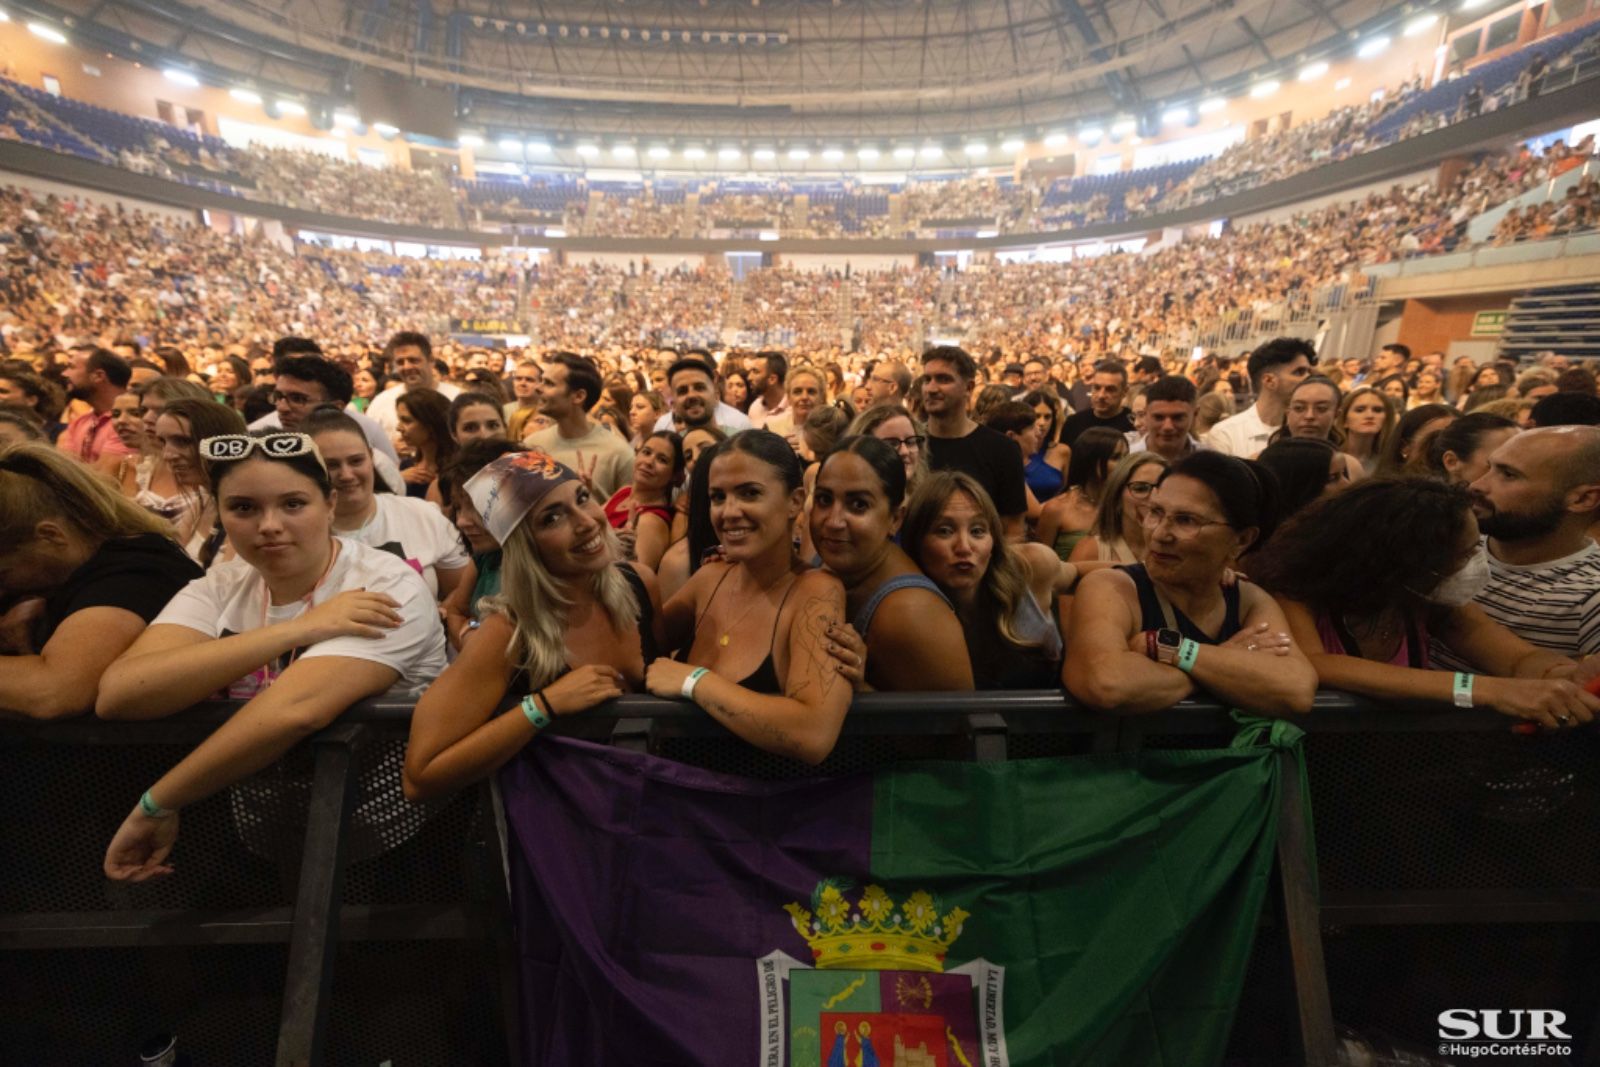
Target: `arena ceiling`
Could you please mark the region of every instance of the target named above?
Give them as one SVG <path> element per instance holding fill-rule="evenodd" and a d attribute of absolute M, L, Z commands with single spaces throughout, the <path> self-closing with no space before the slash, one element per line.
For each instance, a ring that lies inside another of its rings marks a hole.
<path fill-rule="evenodd" d="M 1130 118 L 1150 123 L 1174 105 L 1246 90 L 1257 79 L 1291 75 L 1305 61 L 1346 54 L 1428 5 L 1390 0 L 611 0 L 597 4 L 538 0 L 54 0 L 50 8 L 101 37 L 136 42 L 141 51 L 184 63 L 210 78 L 233 77 L 329 105 L 348 102 L 356 72 L 365 67 L 456 89 L 463 127 L 567 139 L 583 136 L 808 141 L 872 138 L 996 138 L 1041 136 L 1053 128 Z"/>

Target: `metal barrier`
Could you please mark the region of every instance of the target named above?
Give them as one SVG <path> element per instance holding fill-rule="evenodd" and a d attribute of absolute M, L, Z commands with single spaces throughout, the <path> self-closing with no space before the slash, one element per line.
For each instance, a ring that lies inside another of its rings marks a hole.
<path fill-rule="evenodd" d="M 98 872 L 103 849 L 138 793 L 232 711 L 209 704 L 163 722 L 0 723 L 0 777 L 10 812 L 0 831 L 0 982 L 9 991 L 0 1042 L 20 1063 L 112 1062 L 157 1029 L 173 1030 L 200 1062 L 275 1063 L 378 1062 L 402 1048 L 396 1062 L 517 1063 L 515 958 L 496 811 L 487 787 L 426 807 L 405 805 L 397 782 L 410 704 L 381 700 L 361 703 L 276 766 L 186 812 L 170 879 L 142 887 L 107 883 Z M 1493 712 L 1381 707 L 1325 691 L 1304 726 L 1319 872 L 1306 863 L 1309 828 L 1293 754 L 1281 752 L 1284 779 L 1276 903 L 1263 920 L 1228 1063 L 1337 1063 L 1335 1016 L 1411 1035 L 1447 1006 L 1563 1009 L 1591 1063 L 1600 1059 L 1600 993 L 1592 963 L 1600 938 L 1600 769 L 1594 732 L 1515 737 Z M 1114 717 L 1082 709 L 1059 691 L 968 694 L 866 694 L 856 702 L 834 754 L 816 769 L 751 749 L 689 704 L 633 696 L 559 724 L 562 732 L 756 778 L 849 774 L 910 759 L 1002 760 L 1225 744 L 1237 728 L 1221 706 L 1192 702 L 1149 716 Z"/>

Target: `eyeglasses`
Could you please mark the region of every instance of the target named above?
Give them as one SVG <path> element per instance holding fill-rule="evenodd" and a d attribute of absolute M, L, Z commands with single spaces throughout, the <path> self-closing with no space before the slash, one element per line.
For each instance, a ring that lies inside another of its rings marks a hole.
<path fill-rule="evenodd" d="M 233 462 L 245 459 L 258 449 L 268 459 L 283 459 L 311 455 L 322 465 L 322 458 L 310 436 L 302 433 L 281 432 L 256 436 L 245 434 L 231 434 L 206 437 L 199 442 L 198 451 L 202 459 L 211 462 Z"/>
<path fill-rule="evenodd" d="M 1126 490 L 1132 495 L 1139 498 L 1148 497 L 1155 487 L 1157 483 L 1145 481 L 1130 481 L 1126 486 Z"/>
<path fill-rule="evenodd" d="M 883 443 L 898 451 L 902 448 L 916 451 L 921 450 L 926 440 L 926 436 L 912 436 L 904 438 L 893 438 L 887 437 L 879 438 Z"/>
<path fill-rule="evenodd" d="M 268 395 L 271 402 L 275 404 L 282 402 L 294 407 L 304 407 L 319 403 L 319 399 L 303 393 L 291 393 L 275 390 Z"/>
<path fill-rule="evenodd" d="M 1206 527 L 1212 525 L 1231 526 L 1228 522 L 1217 520 L 1206 520 L 1199 516 L 1187 513 L 1169 513 L 1159 506 L 1150 506 L 1143 517 L 1143 525 L 1153 531 L 1170 521 L 1175 535 L 1182 540 L 1196 537 Z"/>

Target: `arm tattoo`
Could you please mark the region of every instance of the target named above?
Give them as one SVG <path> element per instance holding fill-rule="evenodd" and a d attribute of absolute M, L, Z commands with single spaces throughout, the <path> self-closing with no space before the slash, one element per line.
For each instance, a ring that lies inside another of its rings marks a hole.
<path fill-rule="evenodd" d="M 805 680 L 794 688 L 793 695 L 797 699 L 808 687 L 811 679 L 816 679 L 819 685 L 821 699 L 826 699 L 836 682 L 841 680 L 827 651 L 827 628 L 838 621 L 833 611 L 832 598 L 816 596 L 800 606 L 804 626 L 802 646 L 805 654 Z"/>

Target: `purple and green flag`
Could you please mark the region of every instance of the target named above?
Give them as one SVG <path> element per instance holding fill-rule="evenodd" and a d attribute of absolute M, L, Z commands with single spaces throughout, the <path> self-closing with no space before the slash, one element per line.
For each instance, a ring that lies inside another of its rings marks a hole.
<path fill-rule="evenodd" d="M 780 783 L 750 781 L 628 751 L 545 736 L 501 772 L 520 953 L 527 1063 L 542 1065 L 732 1065 L 736 1067 L 1196 1067 L 1221 1061 L 1273 866 L 1280 780 L 1273 747 L 1141 752 L 991 763 L 920 762 L 844 778 Z"/>

